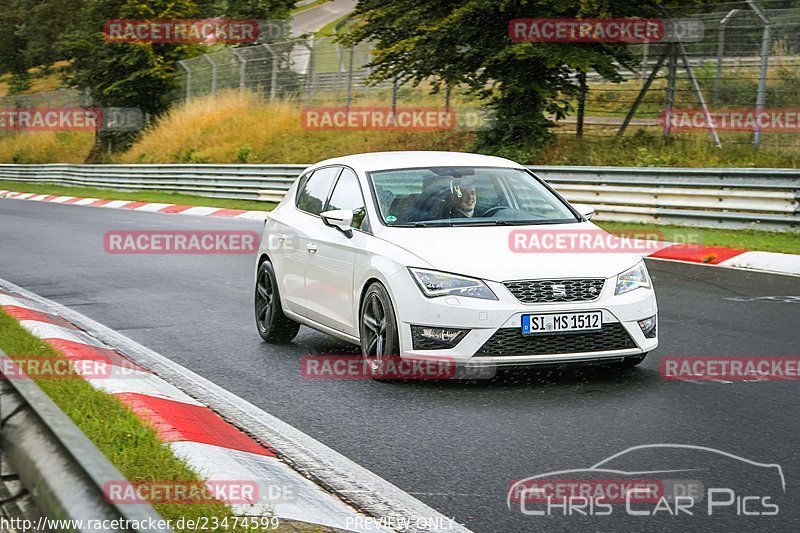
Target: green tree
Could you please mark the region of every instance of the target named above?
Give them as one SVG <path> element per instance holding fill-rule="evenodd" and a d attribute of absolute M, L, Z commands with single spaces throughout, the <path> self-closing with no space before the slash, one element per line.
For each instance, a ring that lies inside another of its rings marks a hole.
<path fill-rule="evenodd" d="M 146 3 L 139 0 L 84 0 L 83 8 L 76 14 L 79 23 L 61 39 L 61 48 L 66 51 L 70 62 L 65 78 L 69 85 L 88 91 L 97 106 L 139 108 L 146 116 L 155 117 L 167 110 L 178 97 L 180 79 L 176 64 L 178 60 L 198 55 L 208 50 L 204 45 L 188 43 L 110 43 L 103 36 L 104 22 L 113 19 L 133 19 L 140 20 L 208 18 L 214 17 L 243 18 L 286 17 L 294 0 L 283 0 L 269 3 L 261 1 L 227 2 L 219 0 L 150 0 Z M 90 160 L 100 160 L 103 149 L 122 149 L 133 140 L 134 134 L 100 133 Z"/>
<path fill-rule="evenodd" d="M 365 41 L 374 42 L 373 78 L 392 79 L 416 83 L 432 78 L 444 83 L 464 85 L 486 100 L 497 116 L 496 127 L 479 134 L 475 149 L 513 157 L 529 157 L 551 138 L 550 128 L 555 124 L 548 117 L 562 118 L 573 110 L 569 100 L 579 89 L 573 76 L 576 72 L 594 70 L 611 82 L 621 81 L 618 64 L 633 66 L 633 58 L 625 45 L 618 43 L 516 43 L 508 37 L 508 23 L 515 18 L 557 18 L 660 17 L 659 3 L 642 4 L 621 0 L 429 0 L 423 3 L 416 0 L 359 0 L 354 14 L 362 23 L 343 40 L 350 44 Z"/>
<path fill-rule="evenodd" d="M 0 0 L 2 7 L 0 11 L 0 73 L 11 73 L 9 92 L 13 94 L 28 91 L 32 86 L 32 77 L 29 71 L 36 66 L 47 72 L 52 64 L 65 58 L 64 53 L 54 43 L 75 24 L 75 11 L 81 8 L 84 0 Z"/>

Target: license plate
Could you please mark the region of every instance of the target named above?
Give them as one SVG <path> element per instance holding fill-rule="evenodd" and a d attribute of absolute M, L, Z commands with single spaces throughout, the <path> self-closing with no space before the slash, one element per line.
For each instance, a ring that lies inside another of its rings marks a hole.
<path fill-rule="evenodd" d="M 598 311 L 593 311 L 589 312 L 550 314 L 528 315 L 522 315 L 522 335 L 554 333 L 582 331 L 599 331 L 602 326 L 602 312 Z"/>

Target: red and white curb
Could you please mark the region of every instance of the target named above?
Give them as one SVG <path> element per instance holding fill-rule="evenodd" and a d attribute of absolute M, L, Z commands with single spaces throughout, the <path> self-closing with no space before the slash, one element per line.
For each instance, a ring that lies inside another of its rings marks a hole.
<path fill-rule="evenodd" d="M 268 211 L 229 209 L 214 207 L 194 206 L 124 200 L 108 200 L 104 199 L 24 193 L 0 190 L 0 198 L 58 203 L 68 205 L 125 209 L 130 210 L 174 214 L 257 220 L 264 220 L 268 214 Z"/>
<path fill-rule="evenodd" d="M 383 531 L 387 529 L 404 533 L 442 532 L 471 533 L 455 519 L 447 517 L 396 486 L 294 427 L 177 363 L 80 313 L 0 278 L 0 306 L 7 306 L 30 330 L 35 328 L 62 352 L 77 359 L 98 358 L 121 367 L 120 372 L 128 374 L 133 370 L 144 374 L 138 384 L 129 383 L 130 377 L 102 384 L 155 424 L 163 439 L 201 474 L 216 480 L 231 480 L 233 474 L 258 482 L 261 487 L 289 486 L 293 490 L 294 501 L 270 501 L 273 515 L 353 531 Z M 175 406 L 175 411 L 160 411 L 163 405 Z M 354 506 L 350 507 L 333 495 L 339 496 Z M 252 512 L 252 509 L 234 508 L 239 512 Z"/>
<path fill-rule="evenodd" d="M 227 422 L 209 408 L 168 382 L 129 360 L 117 350 L 92 336 L 64 318 L 47 311 L 28 298 L 12 292 L 0 292 L 0 309 L 18 320 L 23 327 L 74 362 L 85 361 L 103 362 L 110 370 L 107 376 L 86 379 L 95 388 L 112 394 L 128 406 L 142 419 L 152 424 L 163 441 L 198 474 L 210 481 L 256 482 L 259 486 L 258 501 L 245 505 L 231 505 L 236 515 L 263 516 L 270 514 L 277 517 L 351 531 L 364 531 L 364 516 L 298 473 L 278 458 L 273 448 L 258 442 Z"/>
<path fill-rule="evenodd" d="M 769 252 L 753 251 L 714 246 L 660 242 L 660 250 L 644 255 L 651 258 L 703 264 L 718 266 L 757 270 L 773 273 L 800 275 L 800 255 Z"/>
<path fill-rule="evenodd" d="M 643 255 L 652 258 L 763 271 L 772 273 L 800 275 L 800 255 L 752 251 L 715 246 L 710 246 L 661 242 L 659 251 Z M 48 202 L 95 207 L 118 208 L 132 210 L 163 213 L 208 216 L 241 219 L 264 220 L 268 215 L 268 211 L 251 211 L 210 207 L 204 207 L 122 200 L 106 200 L 65 196 L 41 195 L 0 190 L 0 198 Z"/>

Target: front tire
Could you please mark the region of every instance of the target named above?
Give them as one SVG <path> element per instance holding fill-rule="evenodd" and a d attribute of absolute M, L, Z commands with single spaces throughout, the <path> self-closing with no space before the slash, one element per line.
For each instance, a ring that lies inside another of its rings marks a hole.
<path fill-rule="evenodd" d="M 262 339 L 268 343 L 285 343 L 290 341 L 297 335 L 300 325 L 285 316 L 282 310 L 276 278 L 272 264 L 268 261 L 264 261 L 259 267 L 256 280 L 255 299 L 255 315 L 258 332 Z"/>
<path fill-rule="evenodd" d="M 366 368 L 372 378 L 378 380 L 392 380 L 385 378 L 385 364 L 388 358 L 399 358 L 399 333 L 395 319 L 394 309 L 388 293 L 381 283 L 375 282 L 367 289 L 361 306 L 360 319 L 360 334 L 362 355 L 364 359 Z"/>

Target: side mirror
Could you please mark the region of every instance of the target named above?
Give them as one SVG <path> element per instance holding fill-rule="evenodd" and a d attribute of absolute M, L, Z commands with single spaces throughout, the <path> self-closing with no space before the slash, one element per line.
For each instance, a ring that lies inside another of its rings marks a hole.
<path fill-rule="evenodd" d="M 330 210 L 320 214 L 321 219 L 326 225 L 337 228 L 345 234 L 348 238 L 352 236 L 353 210 Z"/>
<path fill-rule="evenodd" d="M 594 217 L 595 213 L 595 209 L 589 205 L 583 204 L 572 204 L 574 208 L 588 220 L 590 220 Z"/>

